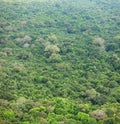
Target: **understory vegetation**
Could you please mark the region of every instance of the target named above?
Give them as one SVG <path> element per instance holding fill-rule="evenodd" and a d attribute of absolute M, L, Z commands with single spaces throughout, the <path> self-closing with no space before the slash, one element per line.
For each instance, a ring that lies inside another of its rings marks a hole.
<path fill-rule="evenodd" d="M 120 124 L 120 10 L 120 0 L 0 0 L 0 124 Z"/>

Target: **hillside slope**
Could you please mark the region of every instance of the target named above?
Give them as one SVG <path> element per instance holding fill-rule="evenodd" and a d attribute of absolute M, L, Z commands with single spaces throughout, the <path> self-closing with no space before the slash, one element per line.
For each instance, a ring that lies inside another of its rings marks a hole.
<path fill-rule="evenodd" d="M 25 0 L 27 1 L 19 0 L 0 0 L 0 123 L 3 124 L 119 124 L 120 120 L 120 45 L 120 14 L 119 10 L 120 6 L 120 0 L 113 1 L 111 0 L 55 0 Z"/>

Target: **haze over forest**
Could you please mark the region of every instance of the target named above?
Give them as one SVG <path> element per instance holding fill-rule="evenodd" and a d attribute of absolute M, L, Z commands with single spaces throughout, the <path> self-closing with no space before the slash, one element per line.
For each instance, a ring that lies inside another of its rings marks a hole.
<path fill-rule="evenodd" d="M 120 0 L 0 0 L 0 124 L 120 124 Z"/>

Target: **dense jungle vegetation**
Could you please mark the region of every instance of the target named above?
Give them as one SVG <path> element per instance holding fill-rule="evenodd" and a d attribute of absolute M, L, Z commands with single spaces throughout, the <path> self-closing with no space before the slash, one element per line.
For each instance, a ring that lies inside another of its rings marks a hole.
<path fill-rule="evenodd" d="M 120 0 L 0 0 L 0 124 L 120 124 Z"/>

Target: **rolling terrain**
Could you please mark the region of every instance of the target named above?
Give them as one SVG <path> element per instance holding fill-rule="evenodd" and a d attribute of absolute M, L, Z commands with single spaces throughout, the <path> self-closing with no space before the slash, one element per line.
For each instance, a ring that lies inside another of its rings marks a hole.
<path fill-rule="evenodd" d="M 120 0 L 45 0 L 0 0 L 0 124 L 120 124 Z"/>

